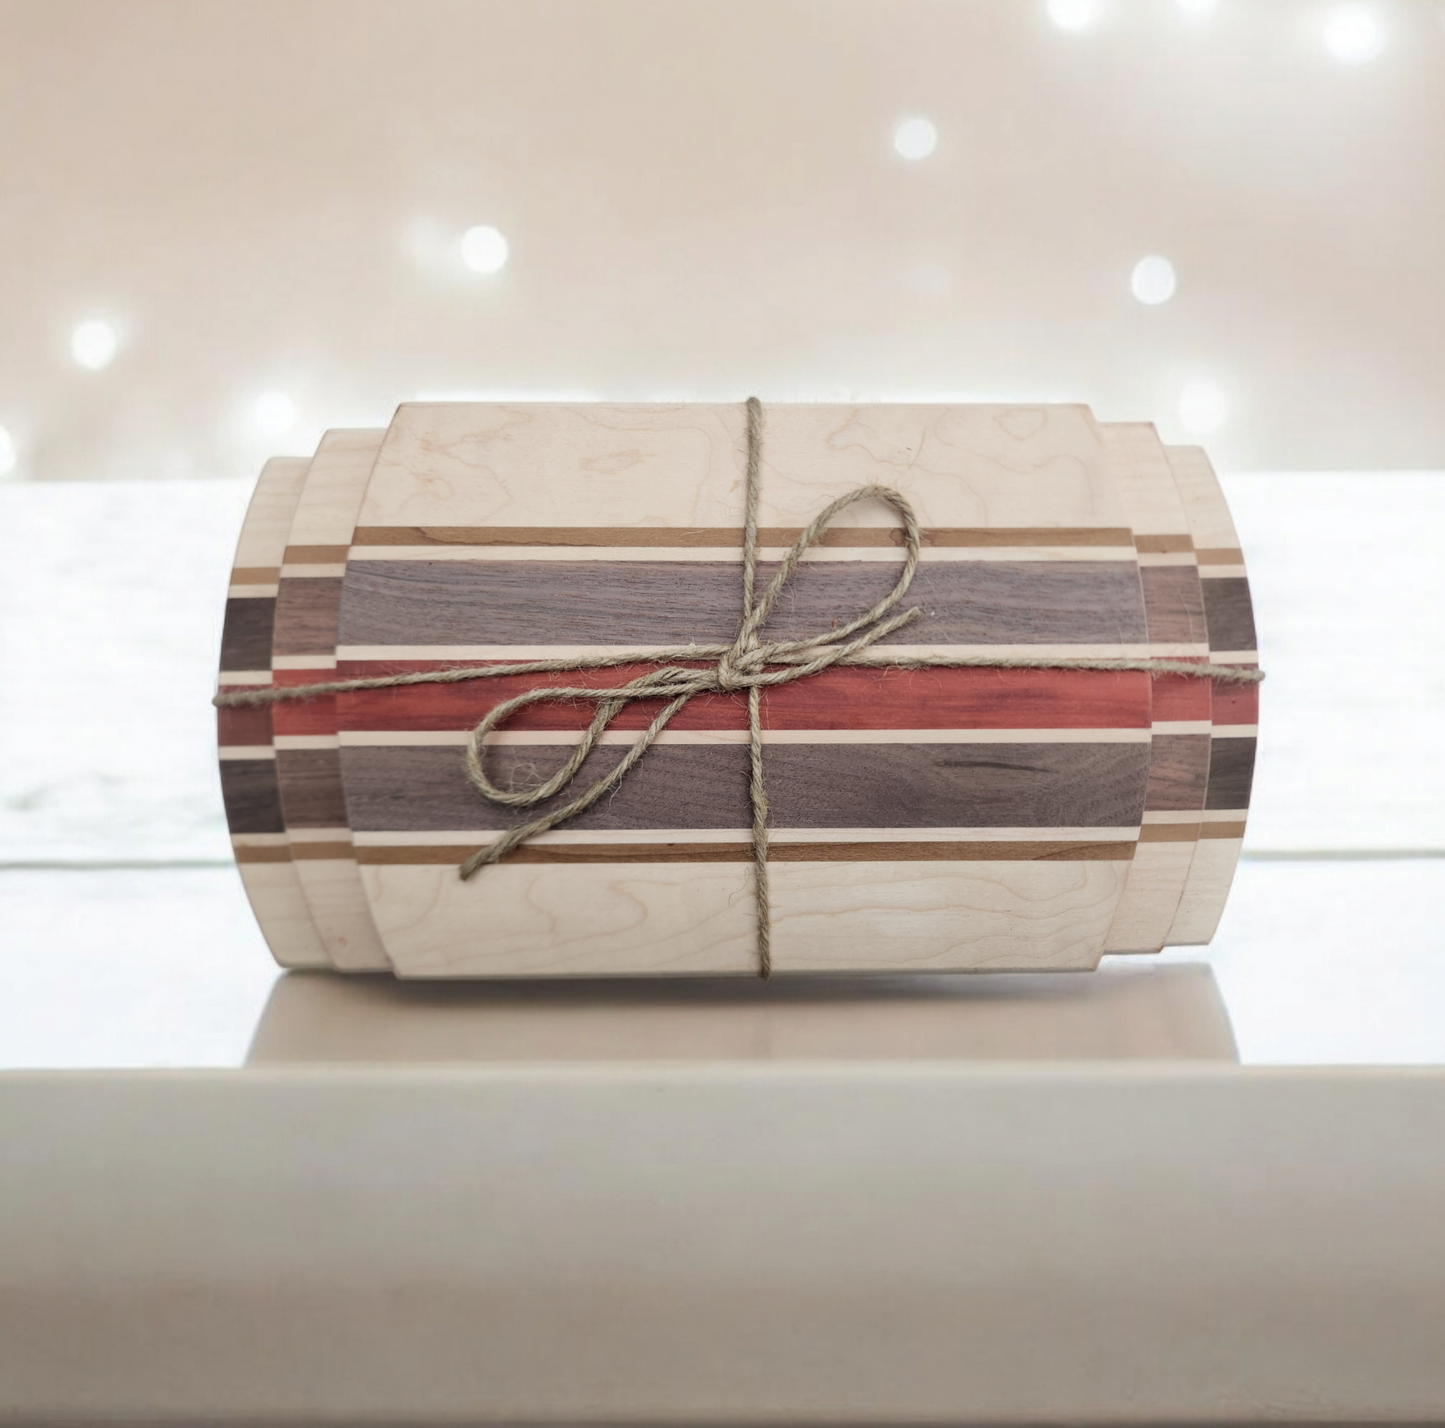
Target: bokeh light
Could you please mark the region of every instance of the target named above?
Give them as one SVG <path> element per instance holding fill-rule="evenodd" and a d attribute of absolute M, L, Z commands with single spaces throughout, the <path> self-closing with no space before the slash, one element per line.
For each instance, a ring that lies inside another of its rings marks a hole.
<path fill-rule="evenodd" d="M 1173 264 L 1165 257 L 1158 255 L 1150 255 L 1138 260 L 1131 274 L 1131 292 L 1140 303 L 1152 306 L 1166 303 L 1174 296 L 1177 285 L 1177 277 Z"/>
<path fill-rule="evenodd" d="M 89 319 L 80 323 L 73 329 L 70 340 L 71 355 L 78 366 L 90 371 L 99 371 L 109 366 L 116 356 L 119 345 L 118 333 L 110 323 L 100 319 Z"/>
<path fill-rule="evenodd" d="M 509 245 L 504 235 L 494 226 L 473 226 L 463 234 L 460 245 L 463 262 L 472 271 L 482 274 L 492 274 L 497 272 L 506 264 L 509 254 Z"/>
<path fill-rule="evenodd" d="M 898 155 L 908 161 L 917 161 L 929 157 L 936 149 L 938 138 L 937 128 L 932 121 L 923 116 L 911 116 L 900 121 L 894 129 L 893 146 Z"/>

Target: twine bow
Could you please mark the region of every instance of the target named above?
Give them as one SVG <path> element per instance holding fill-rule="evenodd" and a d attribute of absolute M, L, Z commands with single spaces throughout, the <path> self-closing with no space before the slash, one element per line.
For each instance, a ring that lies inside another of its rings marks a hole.
<path fill-rule="evenodd" d="M 565 790 L 615 718 L 631 701 L 664 699 L 668 701 L 616 766 L 574 800 L 506 832 L 459 865 L 462 880 L 505 858 L 519 846 L 583 813 L 628 775 L 675 716 L 697 695 L 747 690 L 756 936 L 759 974 L 766 979 L 772 971 L 768 874 L 768 806 L 762 759 L 761 690 L 803 679 L 839 664 L 892 668 L 1005 668 L 1074 669 L 1171 674 L 1233 682 L 1259 682 L 1264 676 L 1258 668 L 1179 660 L 867 653 L 872 645 L 922 616 L 921 606 L 888 615 L 906 593 L 918 568 L 922 536 L 913 508 L 901 493 L 880 485 L 864 485 L 830 503 L 801 534 L 760 598 L 755 598 L 763 405 L 754 396 L 746 402 L 747 434 L 746 499 L 743 539 L 743 614 L 733 643 L 447 669 L 292 686 L 230 691 L 214 698 L 216 707 L 252 705 L 379 688 L 652 663 L 660 667 L 614 687 L 542 686 L 495 705 L 471 732 L 464 760 L 470 782 L 489 800 L 506 807 L 530 808 Z M 890 593 L 857 618 L 810 639 L 765 641 L 758 634 L 803 557 L 842 510 L 871 498 L 889 503 L 902 520 L 905 554 L 899 577 Z M 523 708 L 547 701 L 589 701 L 597 706 L 590 724 L 562 766 L 547 780 L 521 791 L 500 788 L 485 774 L 485 738 Z M 676 660 L 716 660 L 710 668 L 676 664 Z"/>
<path fill-rule="evenodd" d="M 566 789 L 615 717 L 632 701 L 663 698 L 668 701 L 617 765 L 576 799 L 532 821 L 513 828 L 466 860 L 459 870 L 465 880 L 482 867 L 500 861 L 520 845 L 584 812 L 625 778 L 675 716 L 697 695 L 747 690 L 753 859 L 759 972 L 766 979 L 771 971 L 767 817 L 768 805 L 762 762 L 761 690 L 804 679 L 857 654 L 922 615 L 921 606 L 884 618 L 906 593 L 918 566 L 922 535 L 911 504 L 900 493 L 884 486 L 865 485 L 831 502 L 803 531 L 760 598 L 756 600 L 757 526 L 762 409 L 757 397 L 747 402 L 747 486 L 743 546 L 743 613 L 734 642 L 723 649 L 711 670 L 668 664 L 612 688 L 544 687 L 525 692 L 494 707 L 473 730 L 466 748 L 467 776 L 489 800 L 511 807 L 531 807 Z M 839 513 L 859 501 L 879 498 L 894 507 L 903 521 L 906 552 L 901 573 L 892 590 L 864 614 L 822 635 L 806 640 L 762 641 L 758 634 L 804 555 Z M 487 735 L 520 710 L 537 702 L 584 699 L 598 704 L 591 723 L 564 764 L 548 780 L 520 792 L 500 789 L 485 774 L 483 751 Z M 625 654 L 610 662 L 617 664 L 632 662 Z"/>

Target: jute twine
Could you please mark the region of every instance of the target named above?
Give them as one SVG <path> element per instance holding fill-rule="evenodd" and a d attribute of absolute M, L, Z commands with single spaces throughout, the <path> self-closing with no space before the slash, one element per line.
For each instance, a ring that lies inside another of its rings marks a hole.
<path fill-rule="evenodd" d="M 872 645 L 923 616 L 919 606 L 889 615 L 909 589 L 920 559 L 921 533 L 913 508 L 903 494 L 882 485 L 864 485 L 830 503 L 804 530 L 759 599 L 755 591 L 763 407 L 756 397 L 746 402 L 747 454 L 742 579 L 743 612 L 735 639 L 728 645 L 701 645 L 487 665 L 228 692 L 214 697 L 216 707 L 258 705 L 364 690 L 604 668 L 646 663 L 661 667 L 615 687 L 542 686 L 499 703 L 475 726 L 466 745 L 465 766 L 470 781 L 491 802 L 528 809 L 566 789 L 615 717 L 632 701 L 664 699 L 666 703 L 617 765 L 574 800 L 505 832 L 459 865 L 464 880 L 540 834 L 564 824 L 593 806 L 638 764 L 673 718 L 696 696 L 747 690 L 757 961 L 761 977 L 771 975 L 767 792 L 764 779 L 761 704 L 762 690 L 804 679 L 838 665 L 901 669 L 938 668 L 1071 669 L 1168 674 L 1240 683 L 1259 682 L 1264 674 L 1258 668 L 1166 659 L 1108 659 L 930 654 L 900 655 L 871 651 Z M 758 634 L 804 555 L 843 510 L 867 499 L 890 504 L 902 521 L 906 549 L 900 575 L 892 591 L 862 615 L 824 633 L 805 640 L 763 640 Z M 591 723 L 561 767 L 547 780 L 520 792 L 497 787 L 487 775 L 484 762 L 486 736 L 528 705 L 556 701 L 586 701 L 597 705 Z M 716 661 L 707 668 L 690 667 L 677 661 Z"/>

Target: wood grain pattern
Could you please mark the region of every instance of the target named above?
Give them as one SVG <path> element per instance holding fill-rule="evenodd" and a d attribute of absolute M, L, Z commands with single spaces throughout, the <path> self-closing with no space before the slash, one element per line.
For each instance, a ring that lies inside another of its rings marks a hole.
<path fill-rule="evenodd" d="M 737 527 L 592 527 L 550 525 L 453 527 L 359 526 L 350 538 L 353 547 L 464 546 L 486 547 L 549 546 L 582 548 L 743 549 L 742 531 Z M 922 531 L 923 548 L 986 549 L 1025 547 L 1128 547 L 1133 533 L 1129 528 L 1050 528 L 1046 527 L 958 528 L 927 528 Z M 848 528 L 824 530 L 814 545 L 820 548 L 903 548 L 905 542 L 900 530 L 884 528 Z M 804 528 L 759 526 L 758 539 L 760 548 L 792 547 Z"/>
<path fill-rule="evenodd" d="M 881 742 L 767 744 L 765 757 L 778 836 L 795 827 L 876 829 L 892 843 L 900 825 L 1012 829 L 1008 856 L 944 859 L 904 853 L 860 862 L 854 833 L 838 881 L 817 848 L 781 855 L 796 942 L 776 965 L 1090 965 L 1096 960 L 1135 847 L 1148 781 L 1149 744 L 1068 737 L 1089 728 L 1149 729 L 1148 678 L 1006 671 L 841 671 L 768 695 L 765 720 L 777 732 L 876 730 Z M 740 546 L 741 408 L 414 408 L 400 409 L 373 471 L 343 581 L 337 675 L 407 667 L 477 647 L 488 660 L 538 648 L 730 640 L 741 610 L 738 562 L 711 553 Z M 1133 536 L 1098 427 L 1081 408 L 770 408 L 765 453 L 763 540 L 784 543 L 831 498 L 870 480 L 899 486 L 932 529 L 932 548 L 981 556 L 924 562 L 909 595 L 929 613 L 908 645 L 1144 650 L 1149 638 Z M 611 840 L 584 854 L 539 848 L 464 885 L 436 858 L 453 833 L 514 823 L 468 789 L 457 745 L 370 743 L 369 738 L 459 734 L 508 691 L 503 681 L 343 696 L 337 701 L 343 777 L 367 893 L 393 962 L 403 975 L 501 975 L 578 965 L 596 972 L 702 968 L 752 970 L 734 947 L 740 893 L 750 943 L 746 888 L 737 840 L 703 857 L 698 839 L 649 863 Z M 746 827 L 744 746 L 660 743 L 607 801 L 571 826 L 581 840 L 623 826 L 667 849 L 694 823 L 728 832 Z M 875 552 L 879 558 L 811 560 L 781 601 L 768 633 L 810 635 L 872 604 L 896 579 L 894 516 L 879 502 L 846 512 L 827 550 Z M 507 772 L 556 766 L 561 749 L 519 742 L 530 725 L 576 730 L 579 710 L 554 706 L 533 711 L 491 756 Z M 677 720 L 678 732 L 741 729 L 739 700 L 698 700 Z M 1040 742 L 942 743 L 952 722 L 967 732 L 1037 729 Z M 1119 834 L 1091 840 L 1088 854 L 1067 855 L 1070 821 Z M 825 950 L 815 918 L 825 904 L 835 913 Z M 901 941 L 877 926 L 896 900 Z M 588 762 L 604 768 L 623 751 L 605 744 Z M 487 559 L 457 559 L 473 541 L 489 543 Z M 637 708 L 618 721 L 619 734 L 648 716 Z M 581 541 L 595 542 L 586 560 L 565 557 Z M 603 685 L 627 678 L 620 669 L 590 676 Z M 905 743 L 911 725 L 926 729 L 927 742 Z M 596 898 L 580 923 L 571 904 Z M 1091 558 L 1056 558 L 1069 545 Z"/>
<path fill-rule="evenodd" d="M 772 827 L 898 829 L 936 827 L 1137 828 L 1149 771 L 1149 744 L 780 744 L 765 751 Z M 506 828 L 518 820 L 515 812 L 486 800 L 466 780 L 461 751 L 453 747 L 349 747 L 340 750 L 352 827 L 358 832 Z M 609 797 L 568 824 L 573 829 L 746 828 L 751 821 L 747 797 L 748 752 L 745 745 L 657 745 Z M 526 787 L 560 764 L 564 750 L 554 746 L 508 745 L 488 751 L 488 774 L 501 788 Z M 619 762 L 626 749 L 606 745 L 591 753 L 578 778 L 593 781 Z M 563 793 L 537 811 L 567 802 Z"/>
<path fill-rule="evenodd" d="M 398 409 L 380 453 L 357 525 L 438 527 L 739 528 L 745 448 L 743 405 L 455 404 L 407 404 Z M 926 528 L 1119 529 L 1129 528 L 1097 423 L 1083 406 L 774 406 L 767 410 L 759 525 L 799 530 L 832 498 L 868 483 L 904 490 Z M 835 529 L 892 528 L 897 522 L 886 508 L 860 504 L 841 515 Z"/>
<path fill-rule="evenodd" d="M 1049 729 L 1149 728 L 1149 677 L 1137 673 L 1003 669 L 924 669 L 901 672 L 853 667 L 829 669 L 810 679 L 770 690 L 761 710 L 764 730 Z M 342 730 L 470 730 L 494 704 L 532 688 L 562 684 L 588 688 L 604 687 L 636 677 L 650 666 L 626 665 L 613 669 L 569 672 L 564 675 L 508 677 L 438 686 L 401 687 L 347 694 L 335 727 Z M 746 729 L 746 701 L 740 694 L 694 699 L 668 726 L 672 731 Z M 507 724 L 516 731 L 585 729 L 592 712 L 589 706 L 557 702 L 530 706 Z M 352 677 L 443 667 L 445 661 L 356 662 L 339 664 L 338 675 Z M 635 730 L 645 728 L 661 707 L 660 701 L 640 701 L 619 713 L 613 728 Z"/>
<path fill-rule="evenodd" d="M 487 870 L 488 878 L 463 884 L 451 865 L 362 867 L 377 922 L 401 976 L 436 977 L 597 976 L 618 973 L 756 975 L 754 928 L 747 867 L 742 864 L 552 865 L 507 863 Z M 1082 969 L 1094 966 L 1130 863 L 1107 861 L 1045 861 L 922 863 L 780 863 L 772 870 L 773 952 L 776 973 L 858 970 L 906 971 Z"/>
<path fill-rule="evenodd" d="M 1238 662 L 1257 664 L 1256 643 L 1247 579 L 1243 575 L 1243 557 L 1223 493 L 1204 452 L 1196 448 L 1170 449 L 1171 461 L 1199 556 L 1211 654 Z M 1207 942 L 1213 935 L 1225 904 L 1241 847 L 1252 777 L 1255 739 L 1215 734 L 1212 741 L 1205 820 L 1169 937 L 1170 944 L 1191 945 Z M 1257 726 L 1259 686 L 1220 685 L 1212 693 L 1212 721 L 1216 731 Z M 1231 836 L 1219 836 L 1228 827 Z"/>
<path fill-rule="evenodd" d="M 1051 671 L 835 670 L 766 696 L 764 757 L 772 803 L 774 960 L 778 970 L 1093 966 L 1103 951 L 1141 951 L 1194 937 L 1227 892 L 1252 778 L 1258 691 L 1169 677 Z M 329 433 L 281 543 L 237 553 L 225 655 L 244 682 L 313 680 L 542 652 L 730 640 L 740 613 L 741 407 L 402 407 L 388 433 Z M 518 816 L 479 797 L 461 774 L 461 740 L 487 707 L 543 679 L 520 677 L 286 703 L 269 721 L 252 710 L 223 711 L 224 773 L 243 873 L 274 879 L 305 895 L 338 965 L 395 967 L 400 975 L 477 976 L 753 969 L 743 700 L 698 698 L 620 787 L 586 815 L 463 885 L 453 864 Z M 896 647 L 1139 653 L 1252 660 L 1255 634 L 1239 546 L 1202 453 L 1171 461 L 1148 426 L 1100 427 L 1082 407 L 775 407 L 767 413 L 762 540 L 773 557 L 829 499 L 868 481 L 902 488 L 927 526 L 925 558 L 906 601 L 926 610 L 918 628 L 895 635 Z M 895 517 L 876 501 L 849 510 L 784 593 L 767 634 L 812 635 L 871 605 L 897 578 Z M 527 783 L 559 762 L 590 708 L 537 706 L 498 735 L 487 759 L 498 781 Z M 628 709 L 580 776 L 613 766 L 655 709 Z M 336 930 L 349 922 L 370 931 L 371 952 L 336 955 Z M 615 684 L 629 676 L 623 669 L 559 675 L 567 683 Z"/>
<path fill-rule="evenodd" d="M 266 671 L 271 669 L 272 647 L 276 608 L 275 596 L 251 597 L 227 597 L 223 623 L 221 649 L 221 671 Z"/>
<path fill-rule="evenodd" d="M 617 562 L 353 562 L 348 565 L 339 636 L 341 646 L 568 645 L 656 646 L 728 642 L 742 617 L 739 571 L 735 564 Z M 909 589 L 907 602 L 924 607 L 927 618 L 886 638 L 883 644 L 977 645 L 1146 643 L 1136 565 L 1122 563 L 924 564 Z M 809 638 L 867 609 L 888 593 L 897 579 L 896 566 L 839 561 L 811 563 L 798 570 L 765 629 L 773 639 Z M 778 568 L 768 563 L 759 565 L 760 589 Z"/>
<path fill-rule="evenodd" d="M 233 836 L 253 834 L 284 834 L 286 830 L 279 791 L 275 758 L 248 759 L 222 758 L 219 765 L 223 801 L 229 830 Z"/>
<path fill-rule="evenodd" d="M 1209 686 L 1179 676 L 1157 676 L 1150 681 L 1154 737 L 1140 846 L 1104 946 L 1111 952 L 1154 952 L 1165 946 L 1191 865 L 1198 832 L 1198 820 L 1181 820 L 1202 807 L 1207 781 L 1209 745 L 1207 736 L 1170 732 L 1209 721 Z M 1104 438 L 1115 467 L 1140 554 L 1140 577 L 1151 651 L 1201 655 L 1208 649 L 1202 592 L 1188 522 L 1169 461 L 1154 429 L 1142 423 L 1105 426 Z"/>
<path fill-rule="evenodd" d="M 770 862 L 834 862 L 1089 861 L 1127 862 L 1134 857 L 1137 845 L 1133 840 L 1073 840 L 1041 839 L 1034 841 L 924 840 L 778 842 L 770 848 Z M 561 865 L 616 863 L 750 863 L 753 855 L 750 843 L 738 839 L 728 842 L 531 843 L 516 850 L 509 863 Z M 357 848 L 357 860 L 364 865 L 446 865 L 454 867 L 476 850 L 470 844 L 412 844 L 371 846 L 363 844 Z"/>
<path fill-rule="evenodd" d="M 353 853 L 335 735 L 336 700 L 329 698 L 276 705 L 277 780 L 298 877 L 331 962 L 345 970 L 386 970 L 391 966 L 372 920 Z M 278 682 L 306 683 L 327 677 L 334 662 L 342 587 L 341 576 L 326 573 L 344 558 L 382 433 L 373 431 L 331 430 L 322 437 L 289 528 L 279 580 L 272 650 L 275 660 L 288 666 L 277 674 Z M 294 747 L 296 737 L 332 740 L 333 747 Z"/>
<path fill-rule="evenodd" d="M 270 709 L 218 710 L 219 765 L 224 806 L 243 885 L 272 954 L 281 965 L 290 967 L 325 966 L 329 960 L 308 908 L 300 880 L 285 846 L 285 826 L 274 757 L 231 757 L 232 753 L 271 749 L 272 721 Z M 220 690 L 271 682 L 271 641 L 276 601 L 274 594 L 240 594 L 248 582 L 236 579 L 236 572 L 279 568 L 289 526 L 305 480 L 308 462 L 279 459 L 267 462 L 259 478 L 242 525 L 223 625 Z"/>

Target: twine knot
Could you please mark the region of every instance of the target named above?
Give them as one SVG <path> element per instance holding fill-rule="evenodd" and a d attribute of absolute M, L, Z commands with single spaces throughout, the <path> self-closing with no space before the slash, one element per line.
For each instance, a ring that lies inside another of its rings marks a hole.
<path fill-rule="evenodd" d="M 747 402 L 748 444 L 742 580 L 743 610 L 735 640 L 719 654 L 712 669 L 667 664 L 614 688 L 538 687 L 495 706 L 474 729 L 468 741 L 465 760 L 469 779 L 490 800 L 511 807 L 536 806 L 566 789 L 618 714 L 633 701 L 662 698 L 669 700 L 619 762 L 577 798 L 525 824 L 510 829 L 461 864 L 460 875 L 467 879 L 482 867 L 501 861 L 519 845 L 581 814 L 622 781 L 681 709 L 698 694 L 748 692 L 750 770 L 749 796 L 753 814 L 752 836 L 759 972 L 766 978 L 771 972 L 770 927 L 767 873 L 767 801 L 762 768 L 761 690 L 804 679 L 858 653 L 922 615 L 919 607 L 888 615 L 908 590 L 917 568 L 922 535 L 914 511 L 903 494 L 883 486 L 865 485 L 830 503 L 799 536 L 761 597 L 755 600 L 762 407 L 755 397 Z M 809 639 L 764 642 L 758 634 L 805 554 L 840 513 L 854 503 L 876 499 L 889 503 L 901 517 L 906 551 L 900 575 L 890 593 L 857 618 Z M 589 701 L 597 704 L 593 719 L 561 767 L 549 778 L 523 791 L 502 789 L 490 780 L 483 765 L 486 736 L 522 709 L 542 701 Z M 626 663 L 621 655 L 610 663 Z"/>

